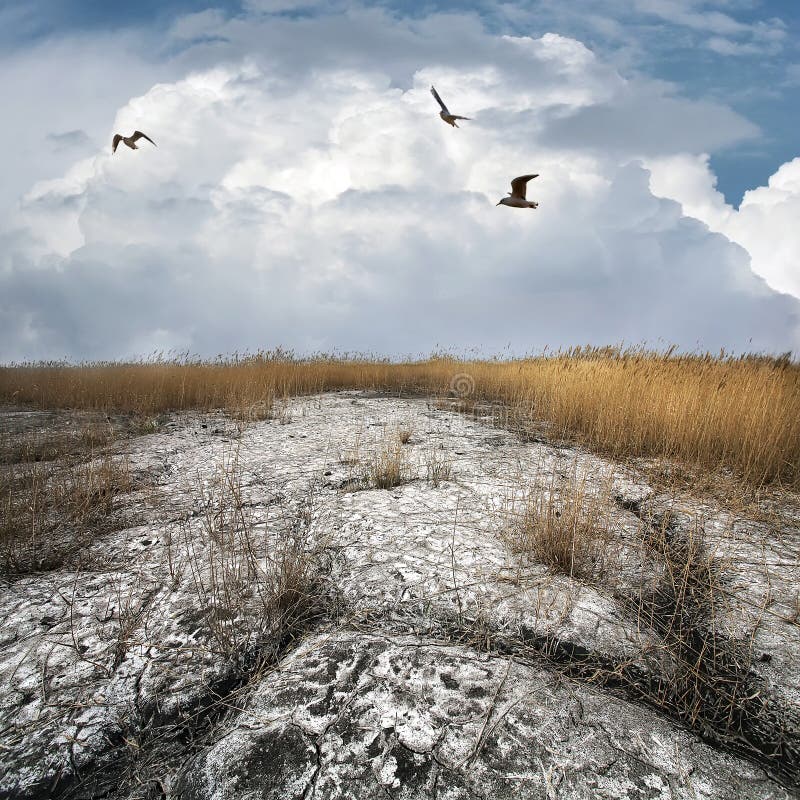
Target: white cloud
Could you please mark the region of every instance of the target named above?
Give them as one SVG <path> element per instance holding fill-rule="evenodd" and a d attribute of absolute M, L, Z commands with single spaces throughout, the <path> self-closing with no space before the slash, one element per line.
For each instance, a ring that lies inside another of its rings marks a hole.
<path fill-rule="evenodd" d="M 652 14 L 661 18 L 687 27 L 722 35 L 735 35 L 748 31 L 748 26 L 738 21 L 726 13 L 714 10 L 706 10 L 707 2 L 695 0 L 635 0 L 635 8 L 640 12 Z"/>
<path fill-rule="evenodd" d="M 322 0 L 243 0 L 242 6 L 246 11 L 260 13 L 273 14 L 294 11 L 314 9 L 324 5 Z"/>
<path fill-rule="evenodd" d="M 800 87 L 800 63 L 794 63 L 788 65 L 785 70 L 785 77 L 783 85 L 791 88 L 796 87 Z"/>
<path fill-rule="evenodd" d="M 19 199 L 37 181 L 53 177 L 69 169 L 76 158 L 95 151 L 98 145 L 110 148 L 112 110 L 121 107 L 134 95 L 147 91 L 157 80 L 175 77 L 174 67 L 153 64 L 150 45 L 141 34 L 126 32 L 95 37 L 81 36 L 62 40 L 50 39 L 0 56 L 0 104 L 3 114 L 0 137 L 0 220 L 6 220 Z M 95 145 L 78 151 L 64 146 L 57 136 L 67 131 L 81 132 Z"/>
<path fill-rule="evenodd" d="M 112 130 L 143 128 L 159 147 L 101 152 L 26 190 L 12 225 L 0 239 L 0 358 L 113 357 L 173 346 L 207 354 L 282 344 L 304 350 L 335 348 L 396 354 L 428 352 L 436 346 L 497 352 L 510 342 L 515 352 L 576 342 L 675 342 L 685 347 L 785 350 L 796 345 L 800 303 L 771 291 L 750 269 L 748 253 L 650 193 L 647 171 L 633 160 L 671 158 L 676 146 L 696 151 L 753 136 L 755 128 L 725 107 L 682 99 L 666 84 L 625 80 L 578 41 L 554 35 L 509 38 L 486 33 L 469 14 L 400 20 L 372 9 L 319 19 L 193 17 L 173 29 L 175 38 L 196 43 L 180 54 L 180 63 L 199 65 L 183 78 L 160 83 L 121 106 Z M 542 173 L 529 188 L 541 205 L 537 212 L 494 207 L 513 176 L 530 171 Z M 451 106 L 474 120 L 455 131 L 441 123 L 428 89 L 432 82 Z M 317 49 L 327 35 L 331 47 Z"/>
<path fill-rule="evenodd" d="M 745 15 L 740 12 L 752 12 L 755 3 L 748 0 L 741 2 L 725 0 L 572 0 L 568 3 L 557 0 L 539 0 L 533 5 L 512 6 L 504 13 L 511 20 L 525 19 L 532 25 L 546 12 L 552 20 L 568 22 L 569 29 L 587 32 L 595 42 L 598 36 L 610 45 L 623 48 L 617 53 L 624 63 L 642 63 L 652 59 L 654 52 L 670 52 L 673 59 L 676 52 L 703 47 L 724 56 L 772 57 L 782 53 L 789 39 L 787 25 L 778 17 L 752 19 L 752 13 Z"/>
<path fill-rule="evenodd" d="M 709 49 L 722 56 L 754 56 L 777 55 L 782 51 L 785 34 L 783 27 L 764 28 L 757 28 L 751 31 L 753 35 L 749 40 L 741 41 L 721 36 L 712 36 L 707 40 L 706 45 Z"/>
<path fill-rule="evenodd" d="M 747 250 L 752 259 L 752 269 L 774 289 L 800 297 L 800 157 L 782 165 L 765 186 L 746 192 L 738 210 L 728 205 L 716 188 L 716 181 L 708 166 L 708 156 L 679 155 L 650 162 L 652 173 L 651 186 L 656 194 L 680 202 L 686 214 L 704 222 L 713 231 L 721 233 Z"/>

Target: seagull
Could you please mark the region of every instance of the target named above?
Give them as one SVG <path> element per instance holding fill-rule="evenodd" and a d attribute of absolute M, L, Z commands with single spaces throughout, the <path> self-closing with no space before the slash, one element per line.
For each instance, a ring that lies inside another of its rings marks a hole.
<path fill-rule="evenodd" d="M 112 154 L 115 153 L 120 141 L 132 149 L 139 149 L 135 143 L 142 138 L 149 140 L 155 147 L 155 142 L 142 132 L 137 130 L 130 137 L 124 137 L 119 134 L 115 134 L 112 143 Z"/>
<path fill-rule="evenodd" d="M 454 127 L 458 127 L 455 120 L 468 120 L 472 118 L 451 114 L 441 99 L 435 88 L 432 85 L 430 91 L 442 109 L 439 115 L 443 121 Z"/>
<path fill-rule="evenodd" d="M 538 203 L 534 201 L 528 201 L 526 198 L 526 189 L 528 181 L 537 177 L 539 174 L 530 174 L 517 177 L 511 181 L 512 190 L 509 197 L 502 198 L 496 205 L 504 205 L 517 208 L 530 208 L 534 209 L 538 207 Z"/>

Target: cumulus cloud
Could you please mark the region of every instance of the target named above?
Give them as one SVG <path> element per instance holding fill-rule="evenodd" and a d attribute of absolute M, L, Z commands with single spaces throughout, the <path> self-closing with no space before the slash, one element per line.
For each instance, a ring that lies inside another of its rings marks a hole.
<path fill-rule="evenodd" d="M 110 117 L 133 96 L 147 91 L 159 80 L 171 80 L 179 76 L 179 70 L 173 64 L 157 65 L 152 62 L 152 44 L 142 35 L 133 31 L 105 35 L 50 39 L 5 53 L 0 50 L 0 107 L 4 111 L 0 130 L 0 220 L 7 220 L 21 197 L 37 181 L 62 174 L 71 168 L 76 159 L 95 151 L 98 143 L 111 147 Z M 81 131 L 96 145 L 90 148 L 86 141 L 77 141 Z M 57 136 L 66 132 L 69 142 Z M 80 147 L 65 147 L 69 143 Z"/>
<path fill-rule="evenodd" d="M 652 172 L 651 186 L 656 194 L 679 201 L 686 214 L 704 222 L 713 231 L 721 233 L 747 250 L 751 257 L 753 270 L 775 289 L 800 298 L 800 228 L 797 223 L 800 218 L 800 157 L 784 164 L 769 178 L 768 185 L 746 192 L 738 209 L 728 205 L 716 188 L 716 179 L 710 169 L 707 155 L 694 156 L 684 154 L 653 161 L 650 165 Z"/>
<path fill-rule="evenodd" d="M 649 172 L 637 159 L 669 159 L 677 143 L 690 150 L 751 137 L 756 129 L 727 108 L 681 98 L 667 85 L 623 78 L 578 41 L 557 35 L 513 37 L 490 34 L 469 14 L 398 20 L 382 10 L 350 10 L 346 19 L 194 16 L 175 28 L 174 38 L 191 44 L 179 57 L 192 67 L 182 79 L 161 82 L 121 106 L 112 130 L 146 129 L 159 148 L 98 153 L 27 189 L 0 246 L 0 358 L 117 357 L 171 347 L 207 354 L 282 344 L 300 350 L 368 350 L 393 355 L 426 353 L 437 346 L 523 353 L 550 345 L 619 342 L 676 343 L 684 347 L 785 350 L 797 344 L 799 303 L 772 290 L 751 269 L 747 251 L 683 213 L 679 203 L 652 195 Z M 528 190 L 541 204 L 537 212 L 494 207 L 514 175 L 541 172 Z M 431 83 L 462 113 L 475 118 L 457 132 L 442 124 L 428 90 Z M 331 46 L 316 49 L 327 30 Z M 342 42 L 328 27 L 342 26 Z"/>

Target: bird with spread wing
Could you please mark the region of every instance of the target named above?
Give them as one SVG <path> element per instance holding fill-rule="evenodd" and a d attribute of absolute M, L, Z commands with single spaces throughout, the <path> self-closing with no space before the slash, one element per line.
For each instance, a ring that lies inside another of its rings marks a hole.
<path fill-rule="evenodd" d="M 538 174 L 530 174 L 517 177 L 511 181 L 512 190 L 509 194 L 509 197 L 502 198 L 497 204 L 517 208 L 530 208 L 534 209 L 538 207 L 537 201 L 530 201 L 526 199 L 526 193 L 527 183 L 538 176 Z"/>
<path fill-rule="evenodd" d="M 115 153 L 120 141 L 132 149 L 139 149 L 136 143 L 139 139 L 144 138 L 156 146 L 155 142 L 142 132 L 137 130 L 131 136 L 127 137 L 117 134 L 113 137 L 112 146 L 112 154 Z"/>
<path fill-rule="evenodd" d="M 441 107 L 440 116 L 443 121 L 454 127 L 458 127 L 455 120 L 468 120 L 472 118 L 451 114 L 434 87 L 432 85 L 430 91 L 440 106 Z"/>

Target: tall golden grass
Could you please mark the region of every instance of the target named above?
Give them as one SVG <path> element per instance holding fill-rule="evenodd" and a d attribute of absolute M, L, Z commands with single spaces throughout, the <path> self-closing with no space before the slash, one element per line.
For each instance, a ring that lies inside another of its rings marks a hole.
<path fill-rule="evenodd" d="M 800 366 L 788 357 L 705 355 L 613 348 L 578 348 L 544 356 L 510 360 L 464 360 L 445 356 L 404 363 L 365 358 L 314 357 L 301 360 L 282 350 L 213 361 L 157 358 L 139 363 L 25 364 L 0 367 L 0 402 L 44 408 L 86 408 L 151 414 L 169 410 L 223 408 L 247 415 L 247 408 L 270 409 L 275 398 L 343 389 L 370 389 L 399 394 L 453 395 L 453 386 L 464 409 L 488 402 L 510 409 L 510 419 L 545 422 L 552 437 L 574 441 L 619 458 L 634 456 L 664 457 L 710 469 L 727 469 L 753 486 L 775 483 L 800 488 Z"/>

